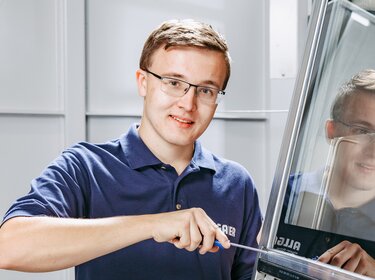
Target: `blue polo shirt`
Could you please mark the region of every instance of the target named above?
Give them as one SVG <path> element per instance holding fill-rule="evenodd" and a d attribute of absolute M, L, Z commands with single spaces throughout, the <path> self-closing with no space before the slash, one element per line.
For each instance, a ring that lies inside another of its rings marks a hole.
<path fill-rule="evenodd" d="M 17 216 L 45 216 L 83 218 L 98 218 L 125 215 L 138 215 L 174 211 L 194 207 L 201 207 L 216 222 L 231 241 L 251 246 L 257 246 L 256 239 L 261 223 L 261 217 L 256 189 L 252 180 L 246 169 L 237 163 L 217 157 L 202 147 L 197 140 L 193 158 L 182 174 L 178 175 L 172 166 L 165 164 L 155 157 L 139 137 L 135 123 L 127 133 L 118 139 L 102 144 L 79 143 L 67 149 L 43 171 L 40 176 L 32 181 L 30 193 L 17 200 L 6 213 L 4 221 Z M 155 279 L 215 279 L 250 279 L 256 255 L 251 251 L 232 248 L 214 253 L 200 255 L 197 251 L 191 252 L 180 250 L 168 243 L 158 243 L 151 239 L 144 241 L 92 260 L 76 267 L 76 280 Z"/>

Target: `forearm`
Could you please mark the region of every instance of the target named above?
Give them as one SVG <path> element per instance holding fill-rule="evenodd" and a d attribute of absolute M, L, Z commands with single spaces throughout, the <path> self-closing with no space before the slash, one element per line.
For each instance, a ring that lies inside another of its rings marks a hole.
<path fill-rule="evenodd" d="M 216 252 L 218 248 L 212 248 L 215 238 L 226 248 L 230 247 L 228 239 L 202 209 L 193 208 L 172 212 L 135 216 L 124 216 L 96 219 L 76 219 L 41 217 L 19 217 L 8 220 L 0 229 L 0 268 L 7 269 L 33 272 L 52 271 L 72 267 L 144 240 L 152 238 L 158 242 L 172 242 L 177 248 L 193 251 L 199 248 L 199 253 L 204 254 L 209 251 Z"/>
<path fill-rule="evenodd" d="M 23 271 L 36 272 L 57 270 L 75 266 L 95 258 L 128 246 L 143 240 L 151 238 L 152 224 L 149 215 L 139 216 L 116 217 L 97 219 L 73 219 L 42 217 L 20 217 L 14 218 L 6 222 L 0 230 L 0 268 Z"/>

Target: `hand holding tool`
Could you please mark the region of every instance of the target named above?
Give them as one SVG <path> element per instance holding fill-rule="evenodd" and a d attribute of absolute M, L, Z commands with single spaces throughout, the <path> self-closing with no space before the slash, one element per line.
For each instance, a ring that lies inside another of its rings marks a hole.
<path fill-rule="evenodd" d="M 257 252 L 263 253 L 267 253 L 267 251 L 257 248 L 243 245 L 235 243 L 230 242 L 230 245 L 234 247 L 243 248 L 241 249 L 251 250 Z M 220 242 L 216 240 L 214 241 L 214 245 L 218 246 L 219 248 L 224 249 L 224 248 Z"/>

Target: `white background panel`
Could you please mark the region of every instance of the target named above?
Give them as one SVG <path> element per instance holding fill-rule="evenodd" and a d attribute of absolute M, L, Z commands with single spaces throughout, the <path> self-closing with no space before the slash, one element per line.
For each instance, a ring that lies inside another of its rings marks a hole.
<path fill-rule="evenodd" d="M 61 34 L 58 28 L 57 20 L 59 19 L 59 13 L 57 12 L 56 1 L 48 0 L 1 0 L 0 5 L 0 105 L 0 110 L 35 111 L 35 110 L 50 111 L 61 111 L 63 107 L 60 94 L 61 88 L 59 82 L 62 64 L 58 59 L 61 54 L 62 44 L 58 45 Z"/>
<path fill-rule="evenodd" d="M 0 216 L 2 217 L 5 212 L 13 201 L 19 196 L 25 194 L 29 191 L 31 179 L 39 175 L 43 168 L 57 156 L 62 151 L 64 140 L 62 136 L 64 127 L 63 119 L 58 117 L 51 118 L 37 117 L 30 117 L 0 116 L 0 176 L 2 183 L 2 188 L 6 188 L 7 191 L 1 192 L 0 201 Z"/>

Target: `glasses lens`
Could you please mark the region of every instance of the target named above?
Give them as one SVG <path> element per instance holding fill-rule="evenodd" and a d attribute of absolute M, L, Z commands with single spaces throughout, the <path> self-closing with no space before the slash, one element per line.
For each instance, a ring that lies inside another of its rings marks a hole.
<path fill-rule="evenodd" d="M 189 87 L 189 84 L 179 80 L 168 78 L 163 78 L 162 81 L 161 86 L 161 90 L 170 95 L 174 96 L 179 97 L 183 96 Z"/>
<path fill-rule="evenodd" d="M 199 86 L 197 89 L 198 98 L 207 103 L 214 104 L 215 104 L 218 96 L 219 90 L 212 88 L 207 87 L 203 87 Z"/>
<path fill-rule="evenodd" d="M 181 97 L 185 95 L 191 86 L 190 84 L 186 82 L 176 79 L 163 77 L 161 80 L 161 90 L 167 94 L 171 96 L 177 97 Z M 205 103 L 212 104 L 218 104 L 221 99 L 223 95 L 220 90 L 213 88 L 200 86 L 196 86 L 192 85 L 193 87 L 196 87 L 196 91 L 197 99 Z"/>

